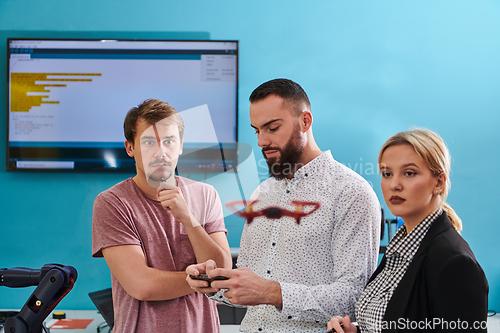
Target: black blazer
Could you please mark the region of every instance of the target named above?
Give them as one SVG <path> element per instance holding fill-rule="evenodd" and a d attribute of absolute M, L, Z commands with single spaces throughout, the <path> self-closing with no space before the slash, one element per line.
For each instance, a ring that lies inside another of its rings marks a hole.
<path fill-rule="evenodd" d="M 455 331 L 462 329 L 486 332 L 487 309 L 488 303 L 488 283 L 483 271 L 467 243 L 453 227 L 447 215 L 443 212 L 433 223 L 427 233 L 401 281 L 395 290 L 388 304 L 382 324 L 382 332 L 402 332 L 407 331 L 420 332 Z M 385 254 L 380 264 L 370 279 L 369 283 L 381 272 L 385 265 L 386 259 Z M 476 328 L 472 325 L 483 325 Z"/>

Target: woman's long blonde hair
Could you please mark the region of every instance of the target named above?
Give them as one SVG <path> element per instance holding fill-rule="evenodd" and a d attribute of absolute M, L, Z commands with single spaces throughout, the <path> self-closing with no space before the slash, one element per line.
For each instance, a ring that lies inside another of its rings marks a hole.
<path fill-rule="evenodd" d="M 436 177 L 442 173 L 446 174 L 446 181 L 441 196 L 441 206 L 448 216 L 454 228 L 458 231 L 462 230 L 462 222 L 456 213 L 446 201 L 451 185 L 449 174 L 450 174 L 450 156 L 448 148 L 440 136 L 434 132 L 427 129 L 417 128 L 398 133 L 387 140 L 380 151 L 378 161 L 380 165 L 382 155 L 387 148 L 391 146 L 402 145 L 406 144 L 412 146 L 416 152 L 426 163 Z"/>

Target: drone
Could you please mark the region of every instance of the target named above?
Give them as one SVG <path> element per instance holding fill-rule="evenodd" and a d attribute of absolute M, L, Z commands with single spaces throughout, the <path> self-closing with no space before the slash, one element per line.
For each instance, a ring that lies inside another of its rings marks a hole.
<path fill-rule="evenodd" d="M 289 203 L 295 206 L 295 211 L 292 211 L 275 206 L 265 208 L 258 211 L 254 211 L 254 205 L 260 200 L 255 200 L 248 204 L 243 200 L 238 201 L 231 201 L 224 204 L 237 215 L 246 219 L 247 224 L 252 223 L 253 219 L 260 216 L 264 216 L 270 219 L 278 219 L 284 216 L 292 217 L 295 218 L 297 224 L 300 224 L 301 217 L 302 218 L 309 215 L 316 211 L 320 207 L 320 203 L 316 202 L 298 201 L 293 201 Z M 309 206 L 313 206 L 313 209 L 307 212 L 303 208 Z M 238 206 L 245 206 L 245 210 L 239 210 L 235 208 Z"/>

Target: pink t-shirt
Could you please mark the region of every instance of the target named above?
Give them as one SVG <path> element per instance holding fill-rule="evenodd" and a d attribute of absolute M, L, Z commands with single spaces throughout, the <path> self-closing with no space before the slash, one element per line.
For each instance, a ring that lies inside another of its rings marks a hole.
<path fill-rule="evenodd" d="M 92 257 L 102 257 L 102 249 L 122 245 L 140 245 L 143 251 L 149 267 L 169 271 L 184 271 L 188 265 L 196 263 L 195 254 L 183 225 L 175 220 L 169 211 L 164 210 L 159 201 L 153 200 L 144 195 L 131 177 L 98 195 L 94 203 L 92 237 Z M 114 310 L 114 332 L 219 332 L 219 322 L 216 305 L 202 294 L 194 293 L 173 300 L 159 301 L 139 301 L 128 294 L 111 273 Z M 180 188 L 190 211 L 205 229 L 208 234 L 216 232 L 227 232 L 224 225 L 222 208 L 218 194 L 212 186 L 180 177 L 176 177 Z"/>

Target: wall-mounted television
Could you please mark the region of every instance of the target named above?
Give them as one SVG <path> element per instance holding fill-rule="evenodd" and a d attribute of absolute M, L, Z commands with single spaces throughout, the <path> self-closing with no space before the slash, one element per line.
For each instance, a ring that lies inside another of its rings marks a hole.
<path fill-rule="evenodd" d="M 124 148 L 123 121 L 128 110 L 147 99 L 154 98 L 166 101 L 182 113 L 189 114 L 185 122 L 184 150 L 179 160 L 178 169 L 182 172 L 214 172 L 225 171 L 236 165 L 238 72 L 238 41 L 232 40 L 63 39 L 19 38 L 7 38 L 7 170 L 74 170 L 81 171 L 94 170 L 135 171 L 134 160 L 127 155 Z"/>

